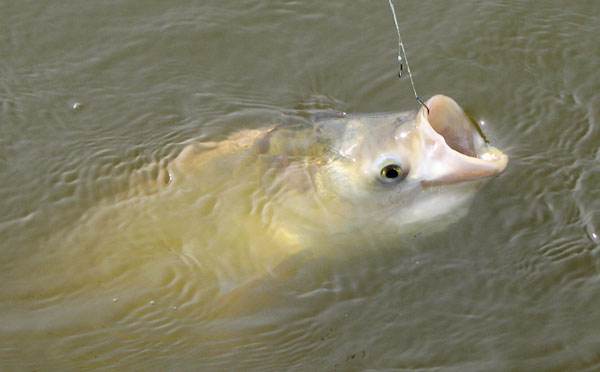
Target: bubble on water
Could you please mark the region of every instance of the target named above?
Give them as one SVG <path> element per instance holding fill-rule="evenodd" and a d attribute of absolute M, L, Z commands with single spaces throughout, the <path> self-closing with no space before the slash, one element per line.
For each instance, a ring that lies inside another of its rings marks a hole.
<path fill-rule="evenodd" d="M 71 104 L 71 108 L 74 110 L 78 110 L 81 109 L 82 105 L 82 103 L 80 102 L 74 102 Z"/>
<path fill-rule="evenodd" d="M 149 303 L 150 305 L 154 305 L 155 303 L 154 299 L 153 301 L 152 299 Z"/>
<path fill-rule="evenodd" d="M 591 242 L 596 244 L 600 244 L 600 235 L 594 225 L 595 225 L 592 221 L 588 221 L 586 224 L 585 228 L 585 232 L 588 238 Z"/>
<path fill-rule="evenodd" d="M 179 308 L 176 306 L 172 306 L 171 309 L 175 311 L 176 310 Z"/>
<path fill-rule="evenodd" d="M 118 302 L 119 298 L 117 297 L 116 297 L 112 299 L 113 304 L 114 303 Z"/>
<path fill-rule="evenodd" d="M 593 232 L 592 231 L 589 235 L 589 236 L 592 241 L 593 242 L 597 244 L 600 243 L 600 237 L 597 233 Z"/>

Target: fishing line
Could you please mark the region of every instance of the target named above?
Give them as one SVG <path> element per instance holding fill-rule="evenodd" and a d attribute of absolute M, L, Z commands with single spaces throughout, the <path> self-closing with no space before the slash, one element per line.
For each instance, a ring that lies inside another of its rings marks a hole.
<path fill-rule="evenodd" d="M 403 42 L 401 36 L 394 5 L 392 0 L 388 0 L 393 17 L 397 33 L 398 39 L 398 55 L 397 59 L 399 64 L 399 68 L 398 77 L 402 79 L 403 69 L 403 64 L 404 64 L 402 56 L 404 56 L 404 60 L 406 64 L 407 70 L 411 85 L 416 101 L 421 105 L 426 108 L 428 115 L 430 112 L 429 108 L 417 93 L 408 61 Z M 476 129 L 484 141 L 485 143 L 489 143 L 488 137 L 484 134 L 483 130 L 478 122 L 469 116 L 467 116 Z"/>
<path fill-rule="evenodd" d="M 397 31 L 398 41 L 398 55 L 397 59 L 399 64 L 399 70 L 398 77 L 401 78 L 403 73 L 403 60 L 405 61 L 409 78 L 414 95 L 417 102 L 427 109 L 428 115 L 430 111 L 427 105 L 423 101 L 417 93 L 408 61 L 403 42 L 401 37 L 399 25 L 397 19 L 394 5 L 392 0 L 388 0 L 392 14 L 394 19 L 394 23 Z M 404 56 L 404 59 L 401 57 Z"/>

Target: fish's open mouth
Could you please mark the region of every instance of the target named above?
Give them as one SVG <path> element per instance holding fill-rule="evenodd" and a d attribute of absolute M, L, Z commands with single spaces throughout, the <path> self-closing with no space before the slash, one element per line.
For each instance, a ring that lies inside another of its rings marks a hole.
<path fill-rule="evenodd" d="M 433 97 L 426 102 L 429 109 L 427 118 L 429 123 L 434 130 L 443 137 L 447 145 L 454 150 L 471 157 L 478 157 L 478 155 L 486 144 L 480 133 L 475 123 L 473 123 L 455 101 L 443 96 L 437 96 Z"/>
<path fill-rule="evenodd" d="M 428 154 L 428 170 L 422 174 L 425 183 L 452 183 L 466 181 L 498 174 L 505 169 L 508 159 L 506 155 L 494 147 L 487 144 L 476 124 L 469 118 L 455 101 L 448 97 L 441 95 L 435 95 L 426 102 L 428 109 L 422 108 L 418 115 L 421 129 L 425 140 L 424 145 Z"/>

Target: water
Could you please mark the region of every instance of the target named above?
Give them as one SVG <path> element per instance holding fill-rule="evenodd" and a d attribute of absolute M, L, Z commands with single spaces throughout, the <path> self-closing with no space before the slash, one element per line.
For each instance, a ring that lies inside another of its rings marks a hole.
<path fill-rule="evenodd" d="M 195 209 L 181 202 L 144 204 L 147 188 L 135 186 L 155 178 L 186 144 L 198 140 L 221 140 L 241 128 L 256 128 L 292 112 L 305 118 L 312 109 L 363 112 L 397 111 L 416 108 L 408 80 L 397 81 L 396 36 L 387 1 L 328 2 L 209 2 L 64 2 L 48 5 L 25 1 L 0 3 L 0 271 L 0 360 L 4 370 L 73 370 L 87 368 L 214 370 L 417 370 L 595 370 L 600 368 L 599 255 L 600 214 L 599 193 L 600 44 L 600 5 L 596 2 L 397 2 L 398 16 L 419 95 L 427 97 L 440 92 L 456 98 L 483 126 L 490 139 L 512 157 L 508 170 L 481 189 L 466 217 L 443 232 L 422 231 L 420 239 L 378 243 L 363 249 L 330 246 L 330 255 L 293 255 L 282 272 L 267 274 L 236 292 L 235 275 L 269 269 L 268 258 L 215 255 L 202 262 L 193 254 L 194 220 L 177 220 L 178 213 L 200 216 L 209 199 Z M 223 301 L 215 282 L 233 292 Z"/>

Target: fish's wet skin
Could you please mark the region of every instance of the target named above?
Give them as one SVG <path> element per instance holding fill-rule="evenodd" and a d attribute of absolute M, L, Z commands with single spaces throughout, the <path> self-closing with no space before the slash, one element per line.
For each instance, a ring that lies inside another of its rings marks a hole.
<path fill-rule="evenodd" d="M 67 227 L 43 243 L 56 248 L 56 254 L 44 260 L 44 267 L 53 268 L 27 283 L 34 290 L 47 287 L 59 271 L 65 283 L 80 283 L 83 293 L 94 298 L 119 298 L 118 306 L 125 306 L 133 288 L 160 288 L 164 280 L 178 280 L 183 273 L 193 273 L 195 311 L 219 315 L 232 296 L 242 297 L 249 285 L 260 278 L 289 277 L 299 268 L 294 257 L 335 255 L 337 247 L 365 249 L 389 242 L 401 242 L 400 247 L 408 246 L 404 237 L 415 232 L 440 230 L 463 215 L 482 180 L 502 172 L 507 163 L 506 155 L 485 143 L 458 105 L 449 97 L 435 96 L 428 101 L 429 115 L 424 108 L 417 112 L 345 115 L 314 122 L 303 119 L 292 125 L 269 123 L 262 127 L 237 131 L 220 141 L 191 143 L 156 173 L 156 185 L 147 186 L 149 178 L 143 177 L 135 189 L 147 187 L 150 191 L 102 201 L 87 210 L 75 227 Z M 90 302 L 80 301 L 73 311 L 85 322 Z M 245 302 L 238 309 L 248 309 Z M 138 303 L 147 304 L 146 297 Z"/>

